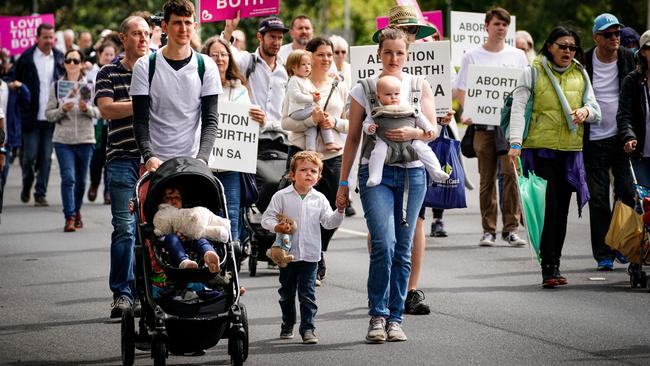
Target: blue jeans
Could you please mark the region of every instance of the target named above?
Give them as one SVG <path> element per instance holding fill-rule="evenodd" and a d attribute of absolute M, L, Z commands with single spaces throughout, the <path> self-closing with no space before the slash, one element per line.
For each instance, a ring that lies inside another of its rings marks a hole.
<path fill-rule="evenodd" d="M 280 296 L 279 302 L 282 313 L 282 322 L 286 325 L 293 326 L 296 322 L 295 296 L 297 291 L 300 308 L 300 322 L 299 331 L 302 336 L 306 330 L 315 330 L 314 321 L 318 309 L 316 304 L 315 293 L 315 286 L 317 267 L 317 262 L 310 262 L 299 261 L 289 263 L 286 268 L 280 268 L 280 272 L 279 281 L 281 286 L 278 292 Z"/>
<path fill-rule="evenodd" d="M 373 187 L 367 187 L 368 173 L 368 165 L 360 165 L 359 173 L 360 196 L 371 240 L 370 262 L 367 288 L 370 305 L 369 315 L 386 317 L 390 321 L 401 323 L 411 267 L 411 254 L 412 242 L 417 216 L 424 199 L 426 188 L 425 171 L 423 167 L 406 169 L 401 167 L 384 166 L 381 184 Z M 408 226 L 402 224 L 405 181 L 408 171 L 408 195 L 405 219 Z"/>
<path fill-rule="evenodd" d="M 23 190 L 27 191 L 31 189 L 36 174 L 36 181 L 34 197 L 46 197 L 51 165 L 52 143 L 52 139 L 54 128 L 54 124 L 46 121 L 37 121 L 35 129 L 28 131 L 23 131 L 23 147 L 21 163 L 22 171 L 22 180 Z"/>
<path fill-rule="evenodd" d="M 109 285 L 115 300 L 120 296 L 126 296 L 133 301 L 132 289 L 134 277 L 133 272 L 133 263 L 136 225 L 135 215 L 130 212 L 129 203 L 134 194 L 135 185 L 139 176 L 140 160 L 116 158 L 107 163 L 106 167 L 108 182 L 108 190 L 110 195 L 113 231 L 111 237 L 111 260 L 109 280 Z"/>
<path fill-rule="evenodd" d="M 90 161 L 95 144 L 77 144 L 73 145 L 58 143 L 54 143 L 54 147 L 60 169 L 61 181 L 61 193 L 64 217 L 74 217 L 77 212 L 79 212 L 82 205 Z"/>
<path fill-rule="evenodd" d="M 169 234 L 164 236 L 164 241 L 170 254 L 172 265 L 177 267 L 184 260 L 189 259 L 182 242 L 178 235 L 174 234 Z M 188 240 L 188 246 L 190 249 L 198 254 L 201 260 L 207 251 L 215 251 L 213 247 L 207 239 L 203 238 L 196 240 Z"/>
<path fill-rule="evenodd" d="M 224 186 L 224 194 L 226 199 L 228 216 L 231 226 L 231 240 L 239 240 L 239 227 L 240 209 L 241 187 L 239 172 L 222 172 L 214 174 Z"/>

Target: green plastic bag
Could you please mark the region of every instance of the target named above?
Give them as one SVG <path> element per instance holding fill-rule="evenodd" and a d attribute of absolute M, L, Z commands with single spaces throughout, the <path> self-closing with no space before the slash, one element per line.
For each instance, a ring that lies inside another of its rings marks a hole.
<path fill-rule="evenodd" d="M 528 177 L 523 176 L 523 169 L 521 160 L 518 156 L 517 160 L 520 168 L 517 179 L 519 190 L 520 202 L 524 216 L 524 224 L 526 228 L 531 245 L 535 252 L 538 261 L 540 261 L 540 249 L 541 237 L 544 223 L 545 209 L 545 201 L 547 182 L 546 180 L 535 175 L 532 171 L 528 170 Z"/>

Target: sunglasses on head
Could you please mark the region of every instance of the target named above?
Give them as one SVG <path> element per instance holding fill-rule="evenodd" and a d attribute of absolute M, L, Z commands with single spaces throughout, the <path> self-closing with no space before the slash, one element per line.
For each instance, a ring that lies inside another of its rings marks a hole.
<path fill-rule="evenodd" d="M 621 34 L 620 30 L 618 31 L 604 32 L 598 33 L 602 36 L 607 39 L 609 39 L 613 37 L 613 36 L 619 38 L 620 38 Z"/>
<path fill-rule="evenodd" d="M 75 65 L 79 65 L 81 62 L 81 60 L 80 59 L 72 58 L 67 58 L 63 61 L 67 64 L 74 63 Z"/>
<path fill-rule="evenodd" d="M 562 44 L 555 42 L 554 42 L 558 47 L 559 49 L 563 51 L 568 49 L 570 52 L 574 52 L 578 49 L 577 48 L 576 46 Z"/>
<path fill-rule="evenodd" d="M 399 28 L 407 34 L 411 34 L 413 35 L 417 34 L 418 30 L 419 30 L 419 26 L 404 26 Z"/>
<path fill-rule="evenodd" d="M 334 53 L 337 54 L 345 54 L 348 52 L 345 50 L 335 50 Z"/>

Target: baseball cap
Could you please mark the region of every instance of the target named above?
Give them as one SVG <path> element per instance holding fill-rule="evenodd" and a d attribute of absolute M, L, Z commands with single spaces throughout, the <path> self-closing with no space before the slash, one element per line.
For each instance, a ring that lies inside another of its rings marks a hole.
<path fill-rule="evenodd" d="M 650 47 L 650 30 L 648 30 L 641 35 L 639 45 L 640 43 L 640 48 L 646 47 Z"/>
<path fill-rule="evenodd" d="M 594 19 L 593 33 L 598 33 L 596 32 L 602 31 L 612 26 L 617 25 L 624 28 L 624 25 L 618 21 L 617 17 L 611 14 L 607 13 L 603 13 L 598 16 Z"/>
<path fill-rule="evenodd" d="M 262 20 L 259 26 L 258 31 L 260 33 L 265 33 L 272 30 L 279 30 L 285 33 L 289 31 L 289 29 L 285 27 L 283 23 L 279 18 L 275 17 L 269 17 Z"/>

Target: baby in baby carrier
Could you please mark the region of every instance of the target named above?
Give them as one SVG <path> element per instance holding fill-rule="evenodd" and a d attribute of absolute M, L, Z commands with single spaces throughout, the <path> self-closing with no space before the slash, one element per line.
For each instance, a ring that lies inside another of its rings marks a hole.
<path fill-rule="evenodd" d="M 375 107 L 363 123 L 363 131 L 369 135 L 378 135 L 374 147 L 371 152 L 368 165 L 369 175 L 367 182 L 368 187 L 376 186 L 381 182 L 384 163 L 393 163 L 391 156 L 403 155 L 407 156 L 418 155 L 411 160 L 419 159 L 424 165 L 431 178 L 436 181 L 446 181 L 450 175 L 443 171 L 439 162 L 434 153 L 424 141 L 415 140 L 400 142 L 391 141 L 385 138 L 385 130 L 408 126 L 421 128 L 426 132 L 433 130 L 433 126 L 423 114 L 418 112 L 413 106 L 400 104 L 401 81 L 393 76 L 384 76 L 378 79 L 376 86 L 376 95 L 382 106 Z M 396 150 L 390 153 L 389 149 Z"/>

